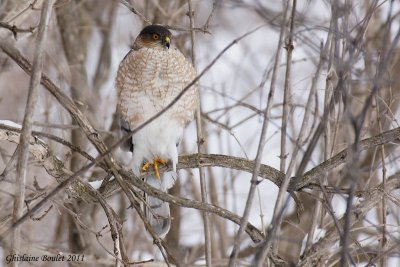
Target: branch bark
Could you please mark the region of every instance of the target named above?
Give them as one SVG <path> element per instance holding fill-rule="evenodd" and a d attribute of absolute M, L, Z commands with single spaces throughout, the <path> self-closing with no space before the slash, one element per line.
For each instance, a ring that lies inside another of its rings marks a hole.
<path fill-rule="evenodd" d="M 243 220 L 238 216 L 220 207 L 192 200 L 169 195 L 145 184 L 141 179 L 137 179 L 130 171 L 123 169 L 119 172 L 126 181 L 149 194 L 176 205 L 203 210 L 212 213 L 238 224 Z M 178 169 L 212 166 L 225 167 L 248 172 L 253 172 L 255 162 L 239 158 L 222 155 L 207 155 L 196 154 L 179 157 Z M 39 138 L 32 136 L 30 139 L 30 152 L 41 162 L 48 173 L 60 182 L 71 175 L 71 171 L 65 168 L 60 160 L 49 152 L 47 145 Z M 356 206 L 352 215 L 355 217 L 351 220 L 354 224 L 381 201 L 382 194 L 386 194 L 396 189 L 400 188 L 399 173 L 387 179 L 384 193 L 381 185 L 368 191 L 361 192 L 357 192 L 356 195 L 362 196 L 363 202 Z M 339 238 L 333 225 L 328 231 L 324 239 L 315 244 L 307 251 L 305 255 L 311 255 L 302 260 L 301 264 L 306 267 L 309 262 L 321 261 L 326 255 L 322 251 L 332 245 Z M 360 148 L 365 149 L 371 148 L 396 141 L 400 139 L 400 128 L 385 132 L 377 136 L 366 139 L 360 142 Z M 343 162 L 344 164 L 347 153 L 345 149 L 344 151 L 318 166 L 330 163 L 329 166 L 315 168 L 304 175 L 309 179 L 313 176 L 315 178 L 324 175 L 324 173 Z M 88 194 L 89 190 L 85 183 L 80 182 L 78 177 L 78 181 L 71 186 L 72 197 L 80 198 L 86 201 L 97 201 Z M 5 140 L 16 143 L 19 143 L 19 133 L 20 129 L 0 125 L 0 140 Z M 277 170 L 265 165 L 261 165 L 260 174 L 269 179 L 278 185 L 282 183 L 284 175 Z M 254 242 L 262 241 L 264 237 L 260 231 L 252 225 L 248 224 L 246 230 L 247 234 L 251 237 Z M 103 192 L 103 197 L 109 197 L 115 193 L 118 184 L 115 182 L 109 184 L 109 188 Z M 313 189 L 316 185 L 310 182 L 309 188 Z M 305 188 L 296 186 L 299 190 Z M 318 173 L 314 169 L 322 170 Z M 343 217 L 339 222 L 343 224 Z M 4 236 L 4 229 L 0 234 Z"/>
<path fill-rule="evenodd" d="M 351 226 L 363 219 L 368 212 L 377 207 L 381 201 L 382 197 L 385 196 L 392 191 L 400 188 L 400 173 L 396 173 L 387 179 L 385 185 L 381 184 L 378 186 L 369 190 L 362 198 L 358 205 L 353 206 L 350 213 L 350 224 Z M 338 253 L 340 254 L 340 247 L 335 248 L 335 243 L 339 241 L 340 235 L 338 235 L 336 227 L 333 225 L 327 229 L 326 236 L 322 238 L 312 246 L 311 246 L 309 250 L 305 252 L 298 266 L 318 266 L 322 263 L 331 258 L 333 254 Z M 346 217 L 344 215 L 339 221 L 340 225 L 344 225 Z"/>
<path fill-rule="evenodd" d="M 216 154 L 194 154 L 190 155 L 183 155 L 179 156 L 179 161 L 177 165 L 177 169 L 189 169 L 201 167 L 221 167 L 252 173 L 255 163 L 254 161 L 232 156 Z M 346 162 L 349 148 L 343 150 L 329 159 L 321 163 L 305 173 L 297 183 L 294 183 L 293 176 L 289 185 L 288 191 L 300 191 L 304 189 L 314 189 L 318 187 L 318 178 L 324 176 L 325 174 Z M 362 140 L 359 147 L 360 151 L 363 151 L 384 145 L 395 145 L 400 142 L 400 127 L 399 127 L 375 136 Z M 285 175 L 278 170 L 262 163 L 260 167 L 259 177 L 269 180 L 279 187 L 280 187 L 285 177 Z M 41 135 L 37 132 L 34 132 L 31 142 L 31 150 L 36 158 L 43 160 L 48 158 L 47 154 L 48 149 L 46 144 L 40 139 Z M 17 128 L 7 126 L 0 123 L 0 140 L 6 140 L 14 143 L 18 143 L 19 134 L 21 130 Z M 105 196 L 108 197 L 112 196 L 118 188 L 118 186 L 115 181 L 111 181 L 103 190 Z M 107 171 L 107 166 L 103 163 L 99 163 L 100 167 Z M 170 170 L 168 167 L 161 167 L 159 171 L 165 171 Z M 60 177 L 59 175 L 55 176 L 51 174 L 54 177 Z M 86 153 L 86 158 L 90 159 Z M 94 161 L 93 157 L 91 160 Z"/>
<path fill-rule="evenodd" d="M 206 266 L 208 267 L 212 266 L 211 257 L 212 246 L 211 237 L 211 231 L 210 216 L 206 211 L 202 213 L 204 228 L 205 248 L 205 252 Z M 201 106 L 201 102 L 200 93 L 198 90 L 197 94 L 198 100 L 195 116 L 196 123 L 197 143 L 198 153 L 204 153 L 206 149 L 205 146 L 205 138 L 203 134 L 201 115 L 202 111 Z M 203 203 L 208 203 L 208 198 L 207 185 L 205 176 L 205 172 L 204 168 L 200 167 L 199 168 L 201 199 Z M 196 51 L 195 34 L 194 30 L 190 31 L 191 41 L 191 56 L 192 64 L 196 70 Z M 187 0 L 188 4 L 188 14 L 190 22 L 190 28 L 194 29 L 194 12 L 192 8 L 192 0 Z"/>
<path fill-rule="evenodd" d="M 14 223 L 22 217 L 25 198 L 25 183 L 27 172 L 27 167 L 29 152 L 29 140 L 31 136 L 33 119 L 35 108 L 37 102 L 40 80 L 42 73 L 44 46 L 47 35 L 47 28 L 55 0 L 51 0 L 45 2 L 42 8 L 40 21 L 34 56 L 31 76 L 26 107 L 22 127 L 22 131 L 20 136 L 19 145 L 20 146 L 16 171 L 16 180 L 15 195 L 13 215 L 13 221 Z M 12 254 L 20 254 L 21 238 L 21 228 L 16 227 L 13 232 Z M 19 261 L 14 261 L 13 266 L 19 266 Z"/>
<path fill-rule="evenodd" d="M 240 224 L 241 218 L 232 212 L 216 206 L 188 199 L 176 197 L 155 189 L 136 177 L 129 171 L 125 169 L 120 169 L 119 173 L 124 179 L 136 187 L 151 195 L 159 198 L 163 200 L 179 206 L 193 208 L 203 211 L 211 212 L 229 220 L 237 224 Z M 29 150 L 43 166 L 49 175 L 53 176 L 61 184 L 65 182 L 67 177 L 74 174 L 64 166 L 63 162 L 50 152 L 48 146 L 40 138 L 31 137 Z M 91 194 L 87 192 L 91 192 L 79 176 L 69 188 L 69 193 L 71 197 L 77 198 L 86 201 L 97 201 Z M 6 140 L 17 144 L 19 135 L 18 129 L 0 125 L 0 140 Z M 257 228 L 250 224 L 247 227 L 246 231 L 255 243 L 262 240 L 263 236 L 261 232 Z M 114 194 L 119 184 L 115 182 L 109 184 L 110 187 L 114 186 L 115 190 L 110 191 L 105 189 L 102 193 L 103 197 L 107 198 Z M 4 236 L 4 231 L 0 232 L 0 236 Z M 197 153 L 192 158 L 197 159 Z M 49 200 L 51 195 L 52 194 L 47 194 Z"/>

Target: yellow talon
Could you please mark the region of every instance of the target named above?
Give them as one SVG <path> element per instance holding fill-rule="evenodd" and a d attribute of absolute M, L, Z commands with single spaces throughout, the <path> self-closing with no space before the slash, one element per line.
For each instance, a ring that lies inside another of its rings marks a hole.
<path fill-rule="evenodd" d="M 148 162 L 144 164 L 143 164 L 142 168 L 142 172 L 143 172 L 147 171 L 151 164 L 152 163 Z"/>
<path fill-rule="evenodd" d="M 160 181 L 161 178 L 160 177 L 158 166 L 158 164 L 157 160 L 154 160 L 153 163 L 155 174 L 158 180 Z"/>
<path fill-rule="evenodd" d="M 156 176 L 158 179 L 158 180 L 162 179 L 160 177 L 159 169 L 158 168 L 158 164 L 162 164 L 163 165 L 167 163 L 167 161 L 159 158 L 155 158 L 157 159 L 154 159 L 153 163 L 154 169 Z"/>
<path fill-rule="evenodd" d="M 159 166 L 157 165 L 161 164 L 163 165 L 167 164 L 167 161 L 159 158 L 155 158 L 153 161 L 153 163 L 149 162 L 146 162 L 142 167 L 142 172 L 143 172 L 147 171 L 151 164 L 152 166 L 153 164 L 155 174 L 158 180 L 162 180 L 161 179 L 159 171 Z"/>

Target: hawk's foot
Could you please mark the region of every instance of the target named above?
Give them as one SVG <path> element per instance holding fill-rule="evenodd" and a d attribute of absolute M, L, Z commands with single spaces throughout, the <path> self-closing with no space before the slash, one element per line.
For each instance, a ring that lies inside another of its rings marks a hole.
<path fill-rule="evenodd" d="M 157 178 L 158 180 L 162 179 L 160 177 L 159 168 L 159 164 L 164 165 L 168 164 L 167 163 L 167 161 L 158 157 L 154 159 L 153 162 L 147 162 L 143 164 L 142 168 L 142 172 L 144 172 L 148 170 L 151 165 L 153 165 L 154 171 Z"/>

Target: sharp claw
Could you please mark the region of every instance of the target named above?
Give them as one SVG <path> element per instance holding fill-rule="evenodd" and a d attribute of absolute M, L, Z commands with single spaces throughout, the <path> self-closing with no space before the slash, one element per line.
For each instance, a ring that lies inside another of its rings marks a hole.
<path fill-rule="evenodd" d="M 150 166 L 153 165 L 155 174 L 158 180 L 162 180 L 161 179 L 159 171 L 159 166 L 157 165 L 161 164 L 163 165 L 167 164 L 167 161 L 163 159 L 157 158 L 153 160 L 153 163 L 150 162 L 146 162 L 142 167 L 142 172 L 143 172 L 147 171 Z"/>
<path fill-rule="evenodd" d="M 157 162 L 164 165 L 167 164 L 167 161 L 163 159 L 157 159 Z"/>
<path fill-rule="evenodd" d="M 143 164 L 142 168 L 142 172 L 143 172 L 147 171 L 151 164 L 152 163 L 148 162 L 144 164 Z"/>
<path fill-rule="evenodd" d="M 155 174 L 157 178 L 159 181 L 161 180 L 159 171 L 158 167 L 159 159 L 158 161 L 157 159 L 153 161 L 153 163 Z"/>

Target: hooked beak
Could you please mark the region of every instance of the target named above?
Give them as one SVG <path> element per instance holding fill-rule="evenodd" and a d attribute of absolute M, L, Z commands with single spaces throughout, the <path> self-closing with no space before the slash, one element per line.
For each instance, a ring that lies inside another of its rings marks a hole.
<path fill-rule="evenodd" d="M 164 40 L 164 44 L 169 50 L 170 46 L 170 41 L 171 43 L 170 37 L 166 36 Z"/>

